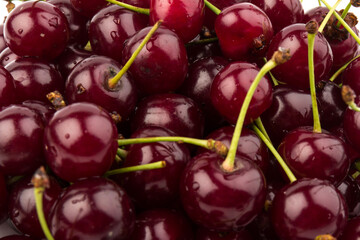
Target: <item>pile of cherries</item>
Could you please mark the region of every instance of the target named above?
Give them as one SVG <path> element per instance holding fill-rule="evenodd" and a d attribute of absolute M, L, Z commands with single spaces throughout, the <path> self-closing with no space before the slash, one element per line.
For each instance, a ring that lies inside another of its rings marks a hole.
<path fill-rule="evenodd" d="M 358 55 L 359 43 L 335 16 L 327 7 L 319 6 L 305 13 L 299 0 L 125 0 L 121 3 L 114 0 L 58 0 L 36 1 L 30 0 L 17 5 L 10 13 L 0 28 L 0 222 L 15 234 L 7 236 L 0 233 L 0 240 L 20 239 L 93 240 L 107 239 L 122 240 L 297 240 L 330 239 L 351 240 L 360 239 L 360 112 L 348 107 L 342 96 L 350 96 L 350 103 L 360 104 L 360 59 Z M 292 57 L 287 62 L 278 65 L 262 78 L 253 95 L 243 121 L 238 120 L 248 92 L 256 78 L 272 63 L 279 49 L 287 49 Z M 41 192 L 42 207 L 36 194 L 33 175 L 38 176 L 41 165 L 46 171 L 44 188 Z M 356 16 L 346 10 L 334 12 L 341 16 L 354 34 L 358 34 Z M 310 52 L 309 22 L 322 27 L 314 36 L 314 49 Z M 316 85 L 316 101 L 310 91 L 313 72 Z M 348 6 L 352 8 L 360 5 L 360 1 L 351 0 Z M 146 169 L 141 167 L 160 162 L 162 166 Z M 214 151 L 228 146 L 229 152 Z M 314 63 L 309 65 L 309 56 L 313 57 Z M 158 138 L 178 139 L 162 141 Z M 46 217 L 42 222 L 40 211 Z"/>

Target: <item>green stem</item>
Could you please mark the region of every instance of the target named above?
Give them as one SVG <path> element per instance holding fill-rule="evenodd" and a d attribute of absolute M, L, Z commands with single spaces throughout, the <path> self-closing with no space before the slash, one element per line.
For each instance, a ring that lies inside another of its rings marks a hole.
<path fill-rule="evenodd" d="M 195 41 L 187 43 L 185 46 L 187 47 L 200 44 L 204 44 L 216 42 L 218 41 L 218 38 L 216 37 L 212 38 L 208 38 Z"/>
<path fill-rule="evenodd" d="M 358 176 L 359 178 L 360 172 L 359 171 L 357 171 L 350 176 L 354 179 L 356 179 Z"/>
<path fill-rule="evenodd" d="M 256 120 L 254 121 L 256 125 L 261 131 L 270 142 L 271 142 L 269 135 L 268 135 L 266 130 L 262 122 L 260 117 L 256 118 L 258 119 L 254 119 Z"/>
<path fill-rule="evenodd" d="M 360 43 L 360 39 L 357 35 L 349 26 L 341 17 L 337 12 L 334 12 L 334 13 L 335 16 L 338 20 L 344 27 L 355 40 L 356 40 L 359 45 Z M 325 0 L 321 0 L 325 5 L 329 10 L 331 7 Z"/>
<path fill-rule="evenodd" d="M 34 187 L 34 191 L 36 208 L 38 218 L 42 229 L 47 240 L 54 240 L 53 236 L 52 236 L 47 224 L 44 214 L 43 209 L 43 194 L 45 190 L 45 188 L 43 187 Z"/>
<path fill-rule="evenodd" d="M 264 142 L 275 157 L 279 163 L 289 179 L 291 183 L 297 180 L 296 178 L 281 156 L 280 155 L 275 148 L 262 132 L 261 132 L 253 123 L 252 128 L 256 133 L 262 140 Z"/>
<path fill-rule="evenodd" d="M 345 19 L 346 16 L 349 11 L 349 9 L 350 9 L 352 5 L 351 6 L 351 2 L 350 1 L 344 10 L 341 16 L 342 19 Z M 341 27 L 341 23 L 339 21 L 337 24 L 337 28 L 340 28 Z"/>
<path fill-rule="evenodd" d="M 312 103 L 313 120 L 314 120 L 313 132 L 321 133 L 321 125 L 319 115 L 318 107 L 316 97 L 315 75 L 314 72 L 314 58 L 313 53 L 314 45 L 316 34 L 308 33 L 308 63 L 310 84 L 310 88 Z"/>
<path fill-rule="evenodd" d="M 279 83 L 276 78 L 275 78 L 271 72 L 270 70 L 269 73 L 269 74 L 272 80 L 274 86 L 278 86 L 279 84 Z M 266 64 L 267 60 L 267 59 L 264 57 L 263 59 Z"/>
<path fill-rule="evenodd" d="M 319 0 L 318 1 L 319 6 L 321 6 L 321 1 Z M 301 0 L 301 2 L 302 2 L 302 1 Z"/>
<path fill-rule="evenodd" d="M 349 108 L 354 111 L 359 112 L 360 112 L 360 108 L 354 103 L 356 102 L 350 102 L 348 105 Z"/>
<path fill-rule="evenodd" d="M 138 47 L 134 52 L 130 58 L 119 72 L 112 78 L 108 80 L 109 89 L 110 88 L 114 88 L 118 82 L 125 73 L 130 67 L 135 60 L 138 55 L 143 48 L 150 39 L 155 32 L 159 27 L 161 25 L 162 21 L 157 21 L 159 22 L 156 22 L 142 41 Z"/>
<path fill-rule="evenodd" d="M 345 64 L 335 72 L 329 80 L 332 81 L 334 81 L 346 68 L 351 62 L 360 57 L 360 55 L 359 55 L 355 57 Z"/>
<path fill-rule="evenodd" d="M 204 0 L 206 6 L 217 15 L 219 15 L 221 12 L 222 11 L 215 6 L 206 0 Z"/>
<path fill-rule="evenodd" d="M 133 6 L 132 5 L 121 2 L 114 0 L 105 0 L 111 3 L 125 8 L 135 12 L 147 15 L 149 15 L 150 11 L 150 9 L 137 7 Z"/>
<path fill-rule="evenodd" d="M 118 174 L 127 173 L 137 171 L 142 171 L 149 170 L 160 169 L 166 167 L 166 162 L 164 161 L 159 161 L 157 162 L 146 164 L 136 166 L 126 167 L 108 171 L 104 174 L 104 177 L 106 177 Z"/>
<path fill-rule="evenodd" d="M 126 150 L 119 148 L 117 150 L 117 155 L 123 159 L 126 159 L 128 152 Z"/>
<path fill-rule="evenodd" d="M 340 4 L 341 0 L 338 0 L 334 5 L 333 7 L 329 8 L 329 11 L 323 20 L 319 28 L 318 27 L 318 32 L 322 32 L 326 25 L 328 21 L 335 11 L 338 5 Z"/>

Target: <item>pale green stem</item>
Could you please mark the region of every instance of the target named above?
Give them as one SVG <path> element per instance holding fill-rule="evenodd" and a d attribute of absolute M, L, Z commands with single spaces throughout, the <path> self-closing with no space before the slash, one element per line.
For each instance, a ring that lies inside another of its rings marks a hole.
<path fill-rule="evenodd" d="M 143 14 L 148 15 L 149 15 L 150 11 L 150 9 L 137 7 L 133 6 L 132 5 L 121 2 L 114 0 L 105 0 L 111 3 L 125 8 L 132 11 Z"/>
<path fill-rule="evenodd" d="M 250 104 L 251 100 L 256 89 L 261 80 L 267 72 L 274 68 L 276 66 L 277 66 L 276 62 L 272 59 L 271 59 L 261 68 L 251 85 L 246 95 L 241 108 L 236 124 L 228 154 L 226 158 L 222 164 L 222 168 L 226 171 L 230 172 L 233 171 L 234 167 L 235 158 L 239 140 L 240 138 L 246 114 Z"/>
<path fill-rule="evenodd" d="M 118 174 L 133 172 L 138 171 L 145 171 L 149 170 L 160 169 L 166 167 L 166 162 L 164 161 L 157 161 L 157 162 L 146 164 L 136 166 L 126 167 L 108 171 L 104 174 L 104 177 L 106 177 Z"/>
<path fill-rule="evenodd" d="M 345 18 L 350 9 L 352 5 L 351 6 L 351 2 L 350 1 L 344 10 L 341 16 L 342 19 L 346 19 Z M 338 29 L 339 28 L 341 27 L 341 23 L 339 21 L 337 24 Z"/>
<path fill-rule="evenodd" d="M 150 30 L 138 47 L 134 52 L 130 58 L 119 72 L 112 78 L 108 80 L 109 89 L 110 88 L 114 88 L 118 82 L 125 73 L 130 67 L 135 60 L 138 55 L 143 48 L 150 39 L 155 32 L 159 27 L 161 25 L 162 21 L 159 21 L 154 24 L 154 25 Z"/>
<path fill-rule="evenodd" d="M 262 132 L 254 125 L 252 125 L 252 128 L 256 133 L 262 140 L 264 142 L 275 157 L 279 163 L 289 179 L 291 183 L 297 180 L 295 176 L 275 148 Z"/>
<path fill-rule="evenodd" d="M 358 112 L 360 112 L 360 108 L 356 105 L 354 101 L 353 101 L 349 103 L 348 106 L 351 110 Z"/>
<path fill-rule="evenodd" d="M 215 6 L 206 0 L 204 0 L 206 6 L 217 15 L 219 15 L 221 12 L 222 11 Z"/>
<path fill-rule="evenodd" d="M 329 9 L 329 11 L 323 20 L 321 24 L 318 29 L 318 32 L 322 32 L 326 25 L 328 21 L 335 11 L 337 7 L 341 2 L 341 0 L 338 0 L 334 5 L 334 6 Z"/>
<path fill-rule="evenodd" d="M 332 81 L 334 81 L 346 68 L 351 62 L 360 57 L 360 55 L 359 55 L 355 57 L 345 64 L 335 72 L 329 80 Z"/>
<path fill-rule="evenodd" d="M 356 179 L 358 176 L 359 178 L 360 172 L 359 171 L 356 171 L 355 173 L 350 176 L 354 179 Z"/>
<path fill-rule="evenodd" d="M 260 117 L 256 118 L 258 119 L 254 119 L 256 120 L 254 121 L 256 125 L 267 138 L 271 143 L 271 141 L 269 135 L 268 135 L 266 130 L 262 122 Z"/>
<path fill-rule="evenodd" d="M 269 74 L 272 80 L 274 86 L 278 86 L 279 84 L 277 80 L 273 75 L 270 70 L 269 73 Z M 263 59 L 266 64 L 267 60 L 267 59 L 264 57 Z"/>
<path fill-rule="evenodd" d="M 128 153 L 126 150 L 119 148 L 117 150 L 117 155 L 121 157 L 123 159 L 125 159 Z"/>
<path fill-rule="evenodd" d="M 44 214 L 43 209 L 43 195 L 45 188 L 43 187 L 34 187 L 34 191 L 36 208 L 38 218 L 42 229 L 47 240 L 54 240 L 53 236 L 52 236 L 47 224 Z"/>
<path fill-rule="evenodd" d="M 338 19 L 338 20 L 344 27 L 349 33 L 357 42 L 359 45 L 360 43 L 360 39 L 357 35 L 351 28 L 341 17 L 337 12 L 334 12 L 335 17 Z M 331 7 L 325 0 L 321 0 L 325 5 L 329 10 Z"/>

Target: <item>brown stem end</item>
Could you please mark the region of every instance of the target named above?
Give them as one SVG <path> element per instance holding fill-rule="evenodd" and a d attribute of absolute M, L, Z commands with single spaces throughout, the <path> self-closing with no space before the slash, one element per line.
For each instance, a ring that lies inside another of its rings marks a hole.
<path fill-rule="evenodd" d="M 341 91 L 342 98 L 344 102 L 348 105 L 353 102 L 354 102 L 356 96 L 354 90 L 348 85 L 343 85 Z"/>
<path fill-rule="evenodd" d="M 66 104 L 63 97 L 60 92 L 56 90 L 56 91 L 51 92 L 46 95 L 47 99 L 49 100 L 56 110 L 58 110 L 66 106 Z"/>
<path fill-rule="evenodd" d="M 287 49 L 280 47 L 279 48 L 277 51 L 275 51 L 272 57 L 272 59 L 277 65 L 282 64 L 288 61 L 291 57 L 290 53 L 290 49 Z"/>
<path fill-rule="evenodd" d="M 34 186 L 36 188 L 48 188 L 50 187 L 50 183 L 49 178 L 46 172 L 44 167 L 42 165 L 34 174 L 31 180 L 31 182 Z"/>
<path fill-rule="evenodd" d="M 336 238 L 331 235 L 327 234 L 323 234 L 325 235 L 320 235 L 315 238 L 315 240 L 336 240 Z"/>
<path fill-rule="evenodd" d="M 310 34 L 317 34 L 319 26 L 317 21 L 313 20 L 309 20 L 311 21 L 307 22 L 305 27 L 307 32 Z"/>

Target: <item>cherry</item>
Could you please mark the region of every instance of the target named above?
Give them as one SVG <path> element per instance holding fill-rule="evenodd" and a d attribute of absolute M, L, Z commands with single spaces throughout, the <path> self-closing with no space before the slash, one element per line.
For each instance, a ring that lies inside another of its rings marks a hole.
<path fill-rule="evenodd" d="M 7 210 L 8 212 L 8 195 L 6 186 L 5 179 L 2 173 L 0 173 L 0 223 L 4 222 L 7 219 L 8 215 Z"/>
<path fill-rule="evenodd" d="M 17 105 L 12 105 L 7 107 L 0 112 L 0 131 L 2 137 L 0 143 L 0 171 L 7 175 L 19 175 L 31 173 L 39 167 L 43 162 L 43 138 L 44 128 L 42 120 L 39 114 L 32 110 L 26 107 Z"/>
<path fill-rule="evenodd" d="M 3 24 L 0 24 L 0 52 L 4 50 L 7 46 L 5 41 L 3 32 L 4 26 Z"/>
<path fill-rule="evenodd" d="M 346 146 L 347 146 L 347 150 L 350 162 L 353 163 L 355 160 L 360 159 L 360 152 L 356 149 L 354 147 L 349 141 L 346 136 L 344 130 L 343 124 L 341 124 L 341 126 L 336 127 L 331 130 L 331 133 L 338 137 L 345 142 Z"/>
<path fill-rule="evenodd" d="M 238 3 L 224 9 L 217 17 L 215 23 L 215 31 L 219 39 L 219 43 L 223 53 L 225 56 L 234 60 L 243 60 L 264 57 L 271 39 L 273 36 L 273 30 L 271 22 L 267 15 L 258 7 L 250 3 Z"/>
<path fill-rule="evenodd" d="M 308 51 L 307 32 L 304 24 L 297 23 L 286 27 L 276 34 L 272 40 L 267 53 L 267 58 L 270 59 L 275 51 L 277 51 L 279 47 L 288 48 L 292 56 L 290 60 L 285 63 L 278 66 L 271 71 L 277 80 L 288 84 L 299 89 L 309 89 Z M 314 58 L 315 80 L 317 82 L 326 77 L 330 70 L 333 62 L 333 55 L 329 44 L 324 36 L 320 33 L 318 33 L 315 38 L 314 53 Z"/>
<path fill-rule="evenodd" d="M 129 239 L 135 240 L 152 239 L 173 239 L 190 240 L 194 239 L 193 234 L 190 223 L 185 217 L 178 213 L 174 211 L 167 209 L 153 209 L 141 213 L 137 216 L 133 233 Z"/>
<path fill-rule="evenodd" d="M 45 102 L 48 102 L 46 95 L 51 92 L 56 90 L 63 93 L 64 87 L 64 81 L 61 76 L 59 72 L 46 61 L 35 58 L 26 58 L 20 58 L 10 63 L 5 67 L 10 73 L 14 79 L 16 90 L 16 96 L 18 101 L 33 100 L 37 100 Z"/>
<path fill-rule="evenodd" d="M 321 6 L 317 6 L 319 7 L 315 7 L 307 11 L 304 15 L 302 21 L 302 23 L 306 23 L 305 24 L 311 20 L 314 20 L 318 22 L 319 23 L 321 23 L 328 12 L 329 11 L 328 8 Z"/>
<path fill-rule="evenodd" d="M 23 235 L 9 235 L 11 236 L 7 236 L 0 238 L 0 240 L 34 240 L 33 238 Z"/>
<path fill-rule="evenodd" d="M 360 138 L 359 134 L 360 128 L 360 120 L 359 116 L 360 112 L 357 112 L 350 109 L 346 109 L 343 122 L 344 132 L 346 137 L 355 149 L 358 150 L 360 147 Z M 359 100 L 357 100 L 357 105 L 359 102 Z"/>
<path fill-rule="evenodd" d="M 261 171 L 253 162 L 244 158 L 236 158 L 233 172 L 226 172 L 221 166 L 223 159 L 214 153 L 203 153 L 193 158 L 186 167 L 183 174 L 182 183 L 180 186 L 182 203 L 185 210 L 191 219 L 196 223 L 212 230 L 222 231 L 237 230 L 251 222 L 261 210 L 264 204 L 266 192 L 265 179 Z"/>
<path fill-rule="evenodd" d="M 80 102 L 91 102 L 101 106 L 111 113 L 113 112 L 119 114 L 122 119 L 126 119 L 134 109 L 137 101 L 137 94 L 134 82 L 129 74 L 125 74 L 112 90 L 108 85 L 108 80 L 116 75 L 116 73 L 120 71 L 122 67 L 119 63 L 112 59 L 104 56 L 94 55 L 83 60 L 74 67 L 66 81 L 66 98 L 69 103 Z"/>
<path fill-rule="evenodd" d="M 204 119 L 201 111 L 195 102 L 190 98 L 177 94 L 160 94 L 156 95 L 150 96 L 140 101 L 134 115 L 131 120 L 131 128 L 133 132 L 138 129 L 148 126 L 158 126 L 167 128 L 179 136 L 191 137 L 196 138 L 200 138 L 203 136 L 204 126 Z"/>
<path fill-rule="evenodd" d="M 106 1 L 102 0 L 85 0 L 87 1 L 81 0 L 70 0 L 71 3 L 75 10 L 82 14 L 83 15 L 90 18 L 94 16 L 98 11 L 108 5 L 110 4 Z"/>
<path fill-rule="evenodd" d="M 51 227 L 51 231 L 55 239 L 59 240 L 84 239 L 92 240 L 105 239 L 128 239 L 133 230 L 135 221 L 134 211 L 130 200 L 124 191 L 112 181 L 104 178 L 89 178 L 76 182 L 66 189 L 59 200 L 52 214 Z"/>
<path fill-rule="evenodd" d="M 73 103 L 57 111 L 49 122 L 45 128 L 44 137 L 44 146 L 46 159 L 47 163 L 57 176 L 67 181 L 72 182 L 81 178 L 93 176 L 99 176 L 105 173 L 110 167 L 115 157 L 117 149 L 117 130 L 114 122 L 108 113 L 103 109 L 91 103 Z"/>
<path fill-rule="evenodd" d="M 285 27 L 292 24 L 301 22 L 302 18 L 303 18 L 304 12 L 301 2 L 296 0 L 275 1 L 263 0 L 250 0 L 249 2 L 256 5 L 264 11 L 271 21 L 275 34 Z"/>
<path fill-rule="evenodd" d="M 341 77 L 343 85 L 349 85 L 356 94 L 357 95 L 359 95 L 360 93 L 360 84 L 357 77 L 360 72 L 360 59 L 358 58 L 357 58 L 350 63 L 343 72 Z"/>
<path fill-rule="evenodd" d="M 245 229 L 243 229 L 239 231 L 221 232 L 211 231 L 205 228 L 201 227 L 197 229 L 196 236 L 195 240 L 254 240 L 254 239 L 249 232 Z"/>
<path fill-rule="evenodd" d="M 16 98 L 15 85 L 13 77 L 11 75 L 7 70 L 0 66 L 0 108 L 3 107 L 7 106 L 11 104 L 16 103 Z"/>
<path fill-rule="evenodd" d="M 20 56 L 34 56 L 46 59 L 53 59 L 63 51 L 68 41 L 69 36 L 67 19 L 66 18 L 59 8 L 49 3 L 41 1 L 29 1 L 16 6 L 7 17 L 4 26 L 4 37 L 8 47 L 16 54 Z"/>
<path fill-rule="evenodd" d="M 348 221 L 344 230 L 340 238 L 340 240 L 356 240 L 360 238 L 360 217 L 357 217 Z"/>
<path fill-rule="evenodd" d="M 359 204 L 360 196 L 360 187 L 357 181 L 353 179 L 350 175 L 347 175 L 345 179 L 339 184 L 337 188 L 342 194 L 344 198 L 348 208 L 349 216 L 351 218 L 356 217 L 360 215 L 360 202 Z"/>
<path fill-rule="evenodd" d="M 186 43 L 193 39 L 200 31 L 202 27 L 204 18 L 204 7 L 205 9 L 204 1 L 200 0 L 185 1 L 179 0 L 168 1 L 162 0 L 150 0 L 150 24 L 154 25 L 156 21 L 163 20 L 165 25 L 170 29 L 174 30 L 179 37 Z"/>
<path fill-rule="evenodd" d="M 147 26 L 149 21 L 147 16 L 142 14 L 127 10 L 116 5 L 111 5 L 99 11 L 92 19 L 89 26 L 89 38 L 92 49 L 96 54 L 108 56 L 120 62 L 122 54 L 123 47 L 125 40 Z"/>
<path fill-rule="evenodd" d="M 186 45 L 187 54 L 188 56 L 188 60 L 189 64 L 191 64 L 200 59 L 205 58 L 213 57 L 215 56 L 222 57 L 222 53 L 219 45 L 217 41 L 212 43 L 202 44 L 190 44 Z"/>
<path fill-rule="evenodd" d="M 35 206 L 34 187 L 31 181 L 31 177 L 25 177 L 18 182 L 13 186 L 9 195 L 9 216 L 15 226 L 23 233 L 39 239 L 44 237 L 44 234 L 39 222 Z M 62 189 L 58 183 L 52 178 L 50 178 L 50 188 L 45 190 L 43 199 L 44 207 L 43 209 L 48 222 L 50 219 L 50 214 L 56 203 L 56 202 L 62 191 Z"/>
<path fill-rule="evenodd" d="M 9 63 L 21 57 L 19 57 L 19 56 L 12 52 L 10 48 L 6 47 L 0 54 L 0 65 L 4 66 L 4 67 Z"/>
<path fill-rule="evenodd" d="M 316 236 L 323 234 L 330 234 L 336 238 L 340 235 L 346 224 L 348 214 L 346 204 L 341 194 L 334 186 L 327 181 L 316 179 L 303 178 L 285 186 L 275 196 L 271 209 L 271 220 L 279 239 L 286 240 L 315 239 Z"/>
<path fill-rule="evenodd" d="M 54 107 L 51 105 L 40 101 L 34 100 L 26 100 L 21 103 L 21 105 L 25 106 L 33 110 L 38 113 L 41 117 L 44 125 L 48 125 L 47 124 L 55 112 L 56 111 Z"/>
<path fill-rule="evenodd" d="M 211 87 L 211 99 L 214 106 L 220 113 L 223 116 L 232 124 L 236 122 L 243 102 L 250 86 L 259 71 L 259 69 L 254 65 L 246 62 L 242 62 L 233 62 L 229 64 L 218 73 L 215 78 Z M 245 124 L 248 124 L 257 118 L 271 105 L 272 97 L 272 89 L 270 81 L 267 77 L 263 77 L 258 86 L 251 101 L 249 108 L 246 114 Z"/>
<path fill-rule="evenodd" d="M 183 43 L 180 39 L 174 32 L 163 26 L 160 26 L 136 58 L 129 70 L 135 81 L 138 88 L 143 94 L 147 95 L 159 93 L 165 93 L 176 90 L 181 85 L 185 79 L 188 67 L 188 62 L 186 54 L 186 50 Z M 147 27 L 138 32 L 126 41 L 122 54 L 122 64 L 126 63 L 148 33 L 151 27 Z"/>

